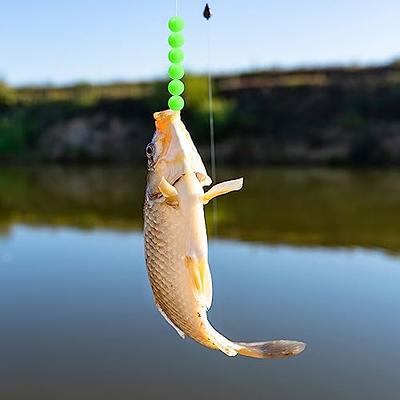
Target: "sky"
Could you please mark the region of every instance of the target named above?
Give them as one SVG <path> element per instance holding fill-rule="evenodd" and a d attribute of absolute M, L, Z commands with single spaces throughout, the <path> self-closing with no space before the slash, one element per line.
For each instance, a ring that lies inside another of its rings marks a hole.
<path fill-rule="evenodd" d="M 192 0 L 178 0 L 178 12 L 185 20 L 185 70 L 195 73 L 205 73 L 209 68 L 207 45 L 210 36 L 211 50 L 210 70 L 214 73 L 224 73 L 271 67 L 291 68 L 300 66 L 374 64 L 389 62 L 400 57 L 400 0 L 338 0 L 334 1 L 322 0 L 209 0 L 214 15 L 208 23 L 201 15 L 206 1 Z M 168 66 L 167 21 L 175 12 L 175 0 L 71 0 L 65 1 L 43 0 L 0 0 L 0 78 L 13 85 L 38 84 L 67 84 L 78 82 L 140 81 L 165 77 Z"/>

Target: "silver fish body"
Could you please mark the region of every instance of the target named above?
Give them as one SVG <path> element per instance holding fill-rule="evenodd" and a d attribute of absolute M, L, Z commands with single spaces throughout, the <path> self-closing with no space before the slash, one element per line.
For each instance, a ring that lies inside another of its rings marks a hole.
<path fill-rule="evenodd" d="M 207 300 L 202 292 L 198 292 L 191 268 L 196 268 L 193 263 L 201 263 L 206 257 L 207 247 L 202 248 L 203 239 L 206 239 L 206 231 L 203 207 L 201 203 L 191 205 L 182 203 L 184 196 L 180 196 L 180 206 L 172 206 L 165 202 L 145 200 L 144 217 L 145 251 L 149 277 L 157 307 L 164 316 L 181 336 L 188 336 L 207 347 L 218 349 L 218 345 L 214 343 L 214 336 L 209 334 L 209 324 L 206 318 Z M 197 179 L 194 174 L 188 174 L 177 185 L 177 189 L 180 194 L 195 188 Z M 192 242 L 193 229 L 198 232 L 197 243 Z M 205 273 L 210 274 L 207 264 Z M 202 191 L 199 183 L 197 188 Z M 208 280 L 211 282 L 211 275 Z"/>
<path fill-rule="evenodd" d="M 253 343 L 234 342 L 223 336 L 212 327 L 207 318 L 207 310 L 211 307 L 212 297 L 212 281 L 208 261 L 208 249 L 204 207 L 213 197 L 242 188 L 242 179 L 229 181 L 215 186 L 205 193 L 202 187 L 211 183 L 200 157 L 189 135 L 180 119 L 180 114 L 170 111 L 155 113 L 156 123 L 156 132 L 148 149 L 149 165 L 148 183 L 145 196 L 144 213 L 145 256 L 148 274 L 157 307 L 164 317 L 182 337 L 189 337 L 206 347 L 219 350 L 230 356 L 238 354 L 258 358 L 272 358 L 285 357 L 298 354 L 303 351 L 305 346 L 303 342 L 281 340 Z"/>

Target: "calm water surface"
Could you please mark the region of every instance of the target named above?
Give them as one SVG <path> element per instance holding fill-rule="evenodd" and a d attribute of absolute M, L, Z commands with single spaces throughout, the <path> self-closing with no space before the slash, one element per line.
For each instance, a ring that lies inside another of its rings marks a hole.
<path fill-rule="evenodd" d="M 21 169 L 2 167 L 0 174 L 0 398 L 15 400 L 119 400 L 172 398 L 177 399 L 396 399 L 400 391 L 399 369 L 400 353 L 397 339 L 400 335 L 400 171 L 292 170 L 250 170 L 220 171 L 221 178 L 245 175 L 246 185 L 242 192 L 229 195 L 219 201 L 218 236 L 210 240 L 210 260 L 214 281 L 214 302 L 208 317 L 216 328 L 229 337 L 239 340 L 257 340 L 278 338 L 301 339 L 309 343 L 306 351 L 297 358 L 276 361 L 226 357 L 221 353 L 208 350 L 189 340 L 182 340 L 164 321 L 154 307 L 144 264 L 141 219 L 143 172 L 124 168 L 41 168 Z"/>

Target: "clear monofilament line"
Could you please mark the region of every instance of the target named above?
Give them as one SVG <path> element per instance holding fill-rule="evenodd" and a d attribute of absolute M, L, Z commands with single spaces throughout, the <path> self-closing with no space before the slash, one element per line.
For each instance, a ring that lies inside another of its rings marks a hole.
<path fill-rule="evenodd" d="M 215 142 L 214 115 L 213 108 L 213 96 L 212 83 L 211 60 L 211 32 L 210 23 L 208 20 L 207 34 L 208 38 L 207 42 L 208 74 L 208 91 L 209 113 L 210 144 L 211 175 L 214 185 L 216 182 L 216 165 Z M 216 237 L 218 230 L 217 223 L 217 199 L 213 199 L 213 232 Z"/>
<path fill-rule="evenodd" d="M 175 0 L 175 15 L 178 16 L 178 0 Z"/>

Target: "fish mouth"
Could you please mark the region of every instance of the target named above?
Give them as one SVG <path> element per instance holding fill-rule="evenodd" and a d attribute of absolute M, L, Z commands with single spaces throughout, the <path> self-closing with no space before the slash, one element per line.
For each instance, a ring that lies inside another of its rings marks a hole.
<path fill-rule="evenodd" d="M 181 111 L 165 110 L 153 113 L 155 121 L 157 138 L 160 144 L 162 149 L 155 165 L 165 162 L 168 166 L 162 173 L 169 183 L 173 185 L 185 174 L 190 172 L 195 173 L 202 186 L 209 186 L 212 182 L 208 175 L 200 156 L 196 148 L 193 143 L 189 133 L 181 120 Z"/>
<path fill-rule="evenodd" d="M 180 111 L 174 111 L 170 109 L 166 109 L 168 110 L 164 110 L 153 113 L 153 116 L 155 120 L 160 120 L 166 118 L 171 117 L 174 115 L 180 115 Z"/>
<path fill-rule="evenodd" d="M 180 117 L 180 111 L 174 111 L 169 109 L 167 110 L 160 111 L 154 113 L 153 116 L 155 120 L 156 128 L 159 131 L 164 131 L 167 125 L 171 123 L 174 118 L 179 117 Z"/>

